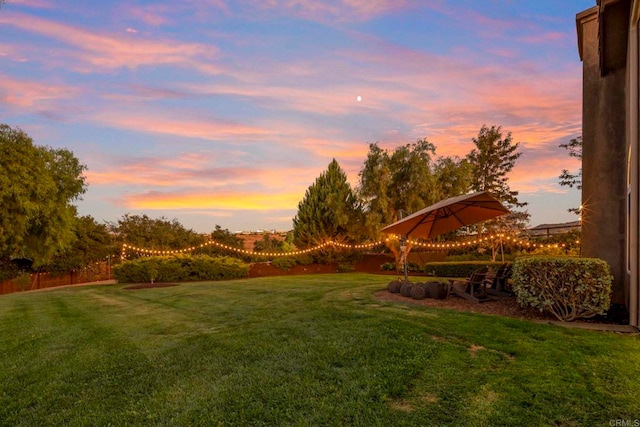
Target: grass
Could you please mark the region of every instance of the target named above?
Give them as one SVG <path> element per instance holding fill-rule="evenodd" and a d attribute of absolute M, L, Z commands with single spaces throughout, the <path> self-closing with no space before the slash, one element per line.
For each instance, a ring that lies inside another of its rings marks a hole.
<path fill-rule="evenodd" d="M 523 321 L 376 300 L 373 294 L 387 283 L 389 277 L 360 274 L 346 274 L 248 279 L 226 282 L 194 283 L 157 289 L 123 290 L 124 285 L 79 287 L 42 292 L 6 295 L 0 298 L 0 348 L 3 352 L 0 373 L 0 424 L 5 425 L 409 425 L 551 425 L 574 426 L 609 425 L 610 420 L 640 420 L 640 338 L 633 336 L 568 329 Z"/>

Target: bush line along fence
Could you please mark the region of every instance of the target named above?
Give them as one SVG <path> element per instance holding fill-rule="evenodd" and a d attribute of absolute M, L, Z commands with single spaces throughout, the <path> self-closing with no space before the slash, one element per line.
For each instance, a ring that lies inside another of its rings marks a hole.
<path fill-rule="evenodd" d="M 0 295 L 30 290 L 36 290 L 99 281 L 108 280 L 112 279 L 110 267 L 107 262 L 102 262 L 95 265 L 90 269 L 75 271 L 58 275 L 54 275 L 45 272 L 29 274 L 29 281 L 19 277 L 14 279 L 0 281 Z"/>

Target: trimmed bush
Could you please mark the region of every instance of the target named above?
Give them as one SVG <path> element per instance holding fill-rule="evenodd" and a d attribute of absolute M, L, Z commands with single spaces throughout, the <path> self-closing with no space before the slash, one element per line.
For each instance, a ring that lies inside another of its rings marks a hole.
<path fill-rule="evenodd" d="M 416 284 L 412 286 L 410 291 L 410 295 L 413 299 L 420 300 L 424 299 L 426 295 L 426 292 L 425 287 L 423 283 L 416 283 Z"/>
<path fill-rule="evenodd" d="M 298 264 L 298 262 L 294 257 L 288 256 L 281 256 L 274 258 L 272 262 L 271 260 L 271 265 L 272 265 L 284 271 L 288 271 L 289 270 Z"/>
<path fill-rule="evenodd" d="M 468 277 L 475 271 L 481 268 L 486 267 L 492 270 L 497 270 L 504 262 L 480 261 L 467 261 L 465 262 L 441 262 L 427 263 L 424 268 L 425 273 L 438 277 Z"/>
<path fill-rule="evenodd" d="M 380 269 L 383 271 L 392 271 L 396 270 L 396 266 L 395 263 L 391 262 L 386 262 L 380 265 Z"/>
<path fill-rule="evenodd" d="M 342 273 L 346 273 L 353 272 L 355 271 L 355 267 L 353 264 L 343 263 L 339 263 L 337 267 L 337 272 Z"/>
<path fill-rule="evenodd" d="M 386 262 L 380 265 L 380 269 L 383 271 L 399 271 L 403 270 L 401 265 L 399 270 L 398 270 L 395 263 L 393 262 Z M 407 265 L 407 271 L 410 272 L 420 272 L 424 271 L 422 266 L 418 264 L 413 262 L 409 262 Z"/>
<path fill-rule="evenodd" d="M 178 282 L 212 280 L 222 280 L 246 277 L 250 267 L 245 263 L 235 258 L 229 257 L 215 257 L 204 255 L 175 255 L 177 256 L 146 257 L 124 262 L 113 267 L 114 278 L 121 283 L 170 282 Z"/>
<path fill-rule="evenodd" d="M 387 286 L 387 290 L 391 293 L 400 293 L 400 289 L 402 285 L 404 282 L 400 280 L 392 280 Z"/>
<path fill-rule="evenodd" d="M 518 259 L 514 262 L 513 273 L 513 289 L 520 305 L 532 307 L 544 312 L 550 313 L 562 321 L 570 321 L 581 318 L 589 318 L 603 313 L 610 307 L 610 299 L 612 278 L 608 264 L 603 260 L 592 258 L 543 258 L 532 257 Z"/>
<path fill-rule="evenodd" d="M 404 282 L 404 280 L 400 288 L 400 294 L 405 297 L 410 297 L 411 295 L 411 290 L 413 286 L 413 284 L 409 282 Z"/>

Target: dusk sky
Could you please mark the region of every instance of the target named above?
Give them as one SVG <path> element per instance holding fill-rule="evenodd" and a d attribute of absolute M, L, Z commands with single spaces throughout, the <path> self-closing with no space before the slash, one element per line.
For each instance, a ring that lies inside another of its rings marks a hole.
<path fill-rule="evenodd" d="M 520 201 L 529 202 L 530 226 L 578 219 L 566 209 L 580 205 L 580 191 L 558 186 L 558 176 L 564 168 L 576 170 L 581 166 L 558 146 L 581 134 L 582 70 L 576 44 L 575 14 L 595 5 L 595 0 L 505 0 L 499 1 L 429 0 L 184 0 L 180 1 L 8 0 L 0 7 L 0 122 L 23 129 L 37 144 L 70 149 L 87 167 L 88 191 L 78 203 L 79 214 L 114 222 L 127 213 L 174 219 L 199 232 L 211 232 L 217 224 L 232 231 L 264 229 L 289 230 L 304 193 L 335 157 L 354 187 L 371 142 L 390 149 L 425 138 L 436 145 L 438 155 L 467 155 L 482 125 L 498 125 L 521 144 L 521 156 L 510 176 L 510 188 L 520 192 Z"/>

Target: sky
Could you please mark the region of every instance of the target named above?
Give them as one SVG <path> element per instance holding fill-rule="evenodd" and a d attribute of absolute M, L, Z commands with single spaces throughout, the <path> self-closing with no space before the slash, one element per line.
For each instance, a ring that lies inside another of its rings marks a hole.
<path fill-rule="evenodd" d="M 509 131 L 522 154 L 509 176 L 509 184 L 531 215 L 530 225 L 573 221 L 578 218 L 566 210 L 580 205 L 580 192 L 557 184 L 562 169 L 577 171 L 581 165 L 558 146 L 581 134 L 582 96 L 582 67 L 577 48 L 575 14 L 595 5 L 595 0 L 241 0 L 128 0 L 7 0 L 0 7 L 0 122 L 26 131 L 36 144 L 69 149 L 86 165 L 87 191 L 77 203 L 79 215 L 90 215 L 100 222 L 115 222 L 127 213 L 176 220 L 197 232 L 211 232 L 217 225 L 230 230 L 289 230 L 305 191 L 335 158 L 355 188 L 371 142 L 390 150 L 425 137 L 436 146 L 438 156 L 464 156 L 474 148 L 472 140 L 483 126 L 501 126 L 505 137 Z"/>

